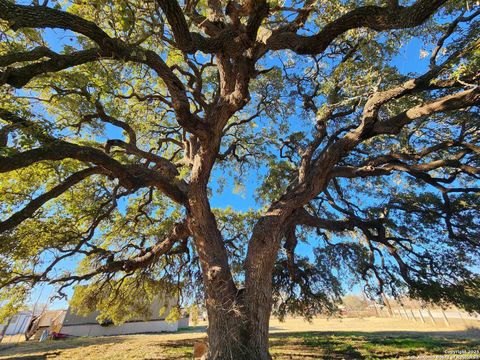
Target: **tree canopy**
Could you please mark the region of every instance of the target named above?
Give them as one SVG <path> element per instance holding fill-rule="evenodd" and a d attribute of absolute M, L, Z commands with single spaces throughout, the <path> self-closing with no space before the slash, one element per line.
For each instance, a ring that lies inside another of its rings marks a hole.
<path fill-rule="evenodd" d="M 271 306 L 276 315 L 299 314 L 309 317 L 331 310 L 347 288 L 360 282 L 372 296 L 404 294 L 436 303 L 453 303 L 469 310 L 480 310 L 479 246 L 480 242 L 479 130 L 480 8 L 469 0 L 358 0 L 336 1 L 308 0 L 271 1 L 177 0 L 16 1 L 0 0 L 0 212 L 0 298 L 9 310 L 26 300 L 33 286 L 45 282 L 57 286 L 61 294 L 66 287 L 85 284 L 74 303 L 103 310 L 109 317 L 121 322 L 122 303 L 134 312 L 159 291 L 178 295 L 181 302 L 207 298 L 207 309 L 234 307 L 263 319 L 262 306 Z M 223 207 L 210 209 L 211 197 L 255 187 L 255 206 L 246 212 L 225 200 Z"/>

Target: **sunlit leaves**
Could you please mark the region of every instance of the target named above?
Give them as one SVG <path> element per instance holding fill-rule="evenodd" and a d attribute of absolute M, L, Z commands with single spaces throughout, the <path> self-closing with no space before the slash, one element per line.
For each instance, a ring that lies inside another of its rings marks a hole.
<path fill-rule="evenodd" d="M 169 285 L 140 274 L 115 280 L 109 280 L 94 282 L 87 286 L 77 286 L 71 301 L 71 305 L 76 312 L 81 315 L 85 315 L 98 310 L 99 314 L 96 319 L 100 323 L 112 322 L 117 325 L 132 319 L 140 319 L 157 318 L 164 314 L 159 313 L 157 314 L 152 314 L 152 304 L 157 304 L 158 310 L 165 306 L 169 309 L 173 304 L 174 298 Z M 174 317 L 176 313 L 172 311 L 173 315 L 165 314 Z"/>
<path fill-rule="evenodd" d="M 28 290 L 23 286 L 17 286 L 7 289 L 2 289 L 2 292 L 0 294 L 0 304 L 2 305 L 0 308 L 0 322 L 4 322 L 19 311 L 24 309 L 26 306 L 26 302 L 28 298 Z"/>

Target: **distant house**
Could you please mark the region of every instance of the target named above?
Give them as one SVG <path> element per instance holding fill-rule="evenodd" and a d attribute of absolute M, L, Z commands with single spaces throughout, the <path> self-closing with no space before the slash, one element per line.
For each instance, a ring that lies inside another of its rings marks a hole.
<path fill-rule="evenodd" d="M 188 326 L 188 318 L 184 318 L 174 322 L 167 322 L 165 319 L 172 308 L 167 305 L 167 310 L 160 314 L 161 310 L 164 306 L 165 302 L 155 300 L 152 304 L 150 310 L 151 315 L 148 319 L 134 318 L 120 325 L 116 326 L 112 324 L 101 324 L 96 320 L 100 312 L 93 312 L 86 316 L 81 316 L 77 314 L 70 308 L 67 310 L 60 333 L 73 336 L 101 336 L 120 335 L 146 333 L 174 332 L 181 328 Z"/>

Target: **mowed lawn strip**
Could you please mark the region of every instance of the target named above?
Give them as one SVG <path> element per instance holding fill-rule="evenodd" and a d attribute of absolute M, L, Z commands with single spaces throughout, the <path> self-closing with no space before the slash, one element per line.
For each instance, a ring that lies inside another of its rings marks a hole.
<path fill-rule="evenodd" d="M 383 359 L 398 358 L 422 355 L 445 355 L 448 351 L 457 350 L 464 350 L 471 353 L 478 352 L 480 359 L 480 339 L 469 339 L 423 335 L 400 334 L 396 335 L 387 335 L 383 334 L 338 332 L 333 333 L 317 332 L 304 332 L 304 333 L 273 335 L 271 342 L 274 359 L 301 359 L 313 358 L 336 359 Z"/>

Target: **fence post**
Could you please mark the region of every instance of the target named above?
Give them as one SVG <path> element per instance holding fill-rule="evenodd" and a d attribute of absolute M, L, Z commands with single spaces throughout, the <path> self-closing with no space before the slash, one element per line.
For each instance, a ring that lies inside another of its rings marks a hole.
<path fill-rule="evenodd" d="M 381 294 L 383 300 L 387 307 L 389 315 L 392 316 L 393 316 L 393 312 L 391 308 L 391 306 L 387 298 L 383 292 Z"/>
<path fill-rule="evenodd" d="M 459 309 L 458 312 L 460 318 L 466 326 L 467 322 L 466 319 L 462 316 L 461 309 Z"/>
<path fill-rule="evenodd" d="M 443 308 L 441 308 L 441 311 L 443 315 L 444 319 L 445 322 L 447 326 L 450 326 L 450 324 Z"/>
<path fill-rule="evenodd" d="M 431 318 L 432 322 L 432 323 L 436 325 L 435 319 L 434 318 L 428 306 L 426 308 L 430 318 Z"/>
<path fill-rule="evenodd" d="M 417 320 L 414 314 L 413 309 L 410 309 L 411 314 L 414 321 L 417 322 Z"/>
<path fill-rule="evenodd" d="M 425 320 L 422 313 L 422 309 L 420 308 L 418 309 L 422 323 L 425 323 Z"/>

